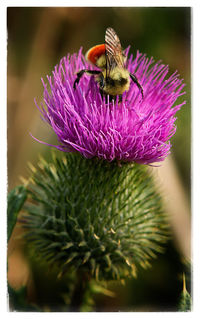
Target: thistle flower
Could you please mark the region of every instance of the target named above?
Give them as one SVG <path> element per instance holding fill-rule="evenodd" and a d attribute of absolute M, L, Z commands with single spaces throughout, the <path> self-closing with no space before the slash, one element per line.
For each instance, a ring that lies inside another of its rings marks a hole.
<path fill-rule="evenodd" d="M 55 68 L 51 76 L 47 76 L 48 83 L 50 87 L 41 79 L 44 87 L 43 102 L 40 107 L 35 102 L 41 113 L 44 120 L 52 127 L 58 138 L 59 145 L 53 145 L 42 142 L 42 143 L 53 146 L 62 151 L 69 152 L 80 152 L 84 157 L 89 158 L 95 157 L 109 161 L 115 160 L 141 163 L 148 164 L 155 162 L 163 161 L 170 152 L 170 138 L 174 135 L 176 128 L 174 123 L 176 119 L 175 114 L 185 102 L 177 105 L 173 106 L 178 97 L 185 93 L 182 92 L 184 85 L 178 75 L 177 71 L 167 78 L 169 67 L 160 62 L 154 63 L 153 58 L 148 58 L 143 54 L 138 51 L 134 59 L 132 54 L 127 60 L 126 67 L 130 72 L 135 74 L 143 88 L 144 94 L 143 100 L 136 84 L 132 83 L 129 90 L 122 95 L 122 101 L 109 99 L 109 96 L 102 98 L 98 86 L 93 77 L 84 75 L 76 89 L 72 88 L 78 71 L 85 68 L 90 69 L 96 69 L 87 63 L 84 58 L 81 48 L 78 54 L 68 55 L 61 59 L 60 63 Z M 129 48 L 125 50 L 125 54 L 128 55 Z"/>

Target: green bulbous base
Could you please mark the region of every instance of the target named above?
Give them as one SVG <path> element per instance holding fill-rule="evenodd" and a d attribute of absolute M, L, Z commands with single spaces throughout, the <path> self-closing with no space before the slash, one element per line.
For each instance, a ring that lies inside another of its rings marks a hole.
<path fill-rule="evenodd" d="M 33 169 L 33 175 L 29 187 L 29 200 L 25 207 L 26 211 L 23 218 L 23 224 L 27 229 L 26 236 L 29 243 L 37 256 L 51 265 L 57 265 L 59 277 L 69 270 L 77 270 L 85 272 L 89 277 L 102 280 L 121 279 L 131 276 L 136 276 L 136 270 L 138 265 L 145 267 L 149 265 L 150 259 L 163 250 L 162 245 L 168 238 L 168 227 L 161 206 L 161 201 L 154 189 L 153 183 L 148 174 L 145 166 L 133 163 L 120 163 L 114 162 L 110 163 L 93 159 L 89 160 L 75 154 L 66 154 L 58 159 L 54 152 L 51 164 L 41 158 L 37 169 Z"/>

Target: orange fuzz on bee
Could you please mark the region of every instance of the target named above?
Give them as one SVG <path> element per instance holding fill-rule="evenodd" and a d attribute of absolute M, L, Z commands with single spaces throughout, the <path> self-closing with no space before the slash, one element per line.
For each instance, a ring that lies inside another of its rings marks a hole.
<path fill-rule="evenodd" d="M 106 44 L 99 44 L 101 45 L 97 45 L 89 49 L 85 55 L 85 58 L 93 64 L 96 65 L 97 60 L 101 57 L 99 56 L 105 55 L 106 50 L 105 45 Z"/>

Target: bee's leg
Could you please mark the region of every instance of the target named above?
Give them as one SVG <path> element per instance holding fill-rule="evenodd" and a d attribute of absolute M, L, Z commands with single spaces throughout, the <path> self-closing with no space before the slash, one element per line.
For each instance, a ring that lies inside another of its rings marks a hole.
<path fill-rule="evenodd" d="M 122 95 L 120 95 L 122 94 L 118 95 L 118 100 L 120 104 L 122 101 Z"/>
<path fill-rule="evenodd" d="M 96 75 L 101 73 L 101 71 L 96 70 L 92 70 L 84 69 L 82 70 L 77 73 L 77 77 L 75 81 L 74 80 L 73 88 L 76 89 L 76 84 L 77 86 L 83 74 L 86 73 L 89 75 Z"/>
<path fill-rule="evenodd" d="M 105 95 L 106 97 L 105 91 L 104 93 L 103 89 L 105 85 L 105 81 L 104 77 L 102 73 L 101 72 L 97 78 L 97 81 L 99 85 L 99 90 L 102 98 L 102 100 Z"/>
<path fill-rule="evenodd" d="M 138 81 L 135 75 L 130 73 L 130 77 L 132 80 L 138 87 L 141 93 L 142 97 L 142 100 L 144 98 L 143 93 L 143 89 L 139 82 Z"/>
<path fill-rule="evenodd" d="M 101 96 L 102 100 L 103 98 L 105 95 L 105 94 L 101 88 L 99 89 Z"/>
<path fill-rule="evenodd" d="M 105 80 L 103 74 L 100 72 L 98 79 L 99 86 L 101 91 L 102 91 L 105 85 Z"/>

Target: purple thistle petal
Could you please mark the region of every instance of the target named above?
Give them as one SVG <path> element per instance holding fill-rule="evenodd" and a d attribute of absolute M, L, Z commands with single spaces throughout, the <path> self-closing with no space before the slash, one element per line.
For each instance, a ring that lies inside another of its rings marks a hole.
<path fill-rule="evenodd" d="M 175 114 L 185 102 L 177 105 L 173 106 L 178 97 L 184 94 L 182 91 L 184 85 L 178 75 L 177 71 L 167 78 L 169 70 L 168 66 L 160 62 L 154 63 L 153 57 L 149 59 L 138 51 L 134 60 L 132 54 L 126 62 L 126 66 L 128 70 L 136 75 L 140 84 L 142 85 L 144 93 L 144 99 L 142 99 L 141 94 L 137 86 L 132 81 L 128 92 L 124 92 L 121 104 L 116 98 L 116 102 L 109 100 L 109 96 L 102 99 L 98 86 L 93 77 L 85 75 L 82 77 L 75 91 L 73 88 L 73 84 L 76 78 L 76 72 L 85 68 L 96 69 L 84 60 L 81 48 L 78 54 L 68 55 L 60 60 L 60 64 L 56 66 L 51 76 L 47 76 L 49 89 L 42 78 L 42 82 L 44 87 L 43 102 L 40 108 L 35 100 L 36 107 L 40 110 L 42 119 L 50 125 L 56 134 L 60 145 L 52 145 L 36 140 L 47 145 L 53 146 L 60 150 L 67 152 L 79 152 L 87 158 L 97 157 L 110 161 L 116 160 L 125 161 L 134 161 L 138 163 L 147 164 L 163 161 L 170 152 L 171 145 L 169 140 L 175 134 L 176 128 L 174 124 L 175 120 Z M 125 52 L 127 55 L 130 48 L 126 48 Z"/>

